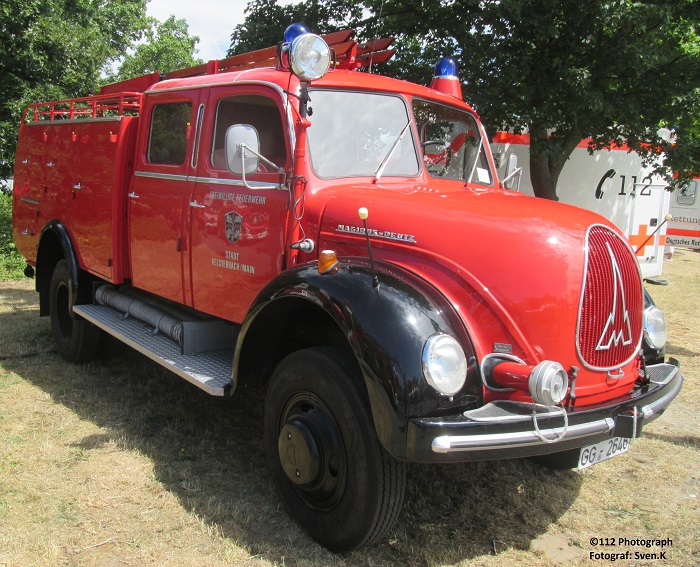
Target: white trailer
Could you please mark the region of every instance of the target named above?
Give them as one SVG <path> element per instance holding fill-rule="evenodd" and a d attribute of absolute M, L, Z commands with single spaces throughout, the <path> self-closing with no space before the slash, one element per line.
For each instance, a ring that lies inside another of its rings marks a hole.
<path fill-rule="evenodd" d="M 597 151 L 592 156 L 587 149 L 587 140 L 583 140 L 573 152 L 562 171 L 558 183 L 558 195 L 561 201 L 594 211 L 611 220 L 628 238 L 632 247 L 636 252 L 644 278 L 654 278 L 661 275 L 666 237 L 666 225 L 664 221 L 669 209 L 670 196 L 666 185 L 660 177 L 652 175 L 650 167 L 645 167 L 640 156 L 623 148 Z M 534 194 L 530 180 L 529 153 L 529 134 L 516 135 L 500 131 L 493 139 L 492 148 L 498 169 L 499 178 L 503 179 L 517 168 L 522 168 L 521 176 L 512 176 L 505 184 L 508 189 L 518 190 L 529 195 Z"/>
<path fill-rule="evenodd" d="M 670 212 L 672 219 L 668 224 L 667 241 L 670 246 L 680 246 L 700 249 L 700 198 L 698 198 L 697 191 L 700 186 L 700 177 L 693 180 L 688 186 L 673 192 L 671 197 Z"/>

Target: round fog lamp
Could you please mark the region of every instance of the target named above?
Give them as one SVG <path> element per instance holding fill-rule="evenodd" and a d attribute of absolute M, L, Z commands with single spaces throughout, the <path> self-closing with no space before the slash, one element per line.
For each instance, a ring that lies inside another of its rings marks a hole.
<path fill-rule="evenodd" d="M 289 62 L 293 73 L 302 81 L 312 81 L 323 77 L 329 69 L 331 58 L 330 48 L 322 38 L 314 34 L 307 33 L 296 37 L 292 42 L 289 49 Z"/>
<path fill-rule="evenodd" d="M 424 376 L 426 380 L 435 390 L 444 395 L 452 395 L 458 392 L 463 386 L 466 379 L 467 367 L 467 360 L 462 348 L 458 341 L 448 334 L 440 333 L 430 337 L 426 342 L 423 349 L 422 359 Z"/>
<path fill-rule="evenodd" d="M 556 405 L 562 401 L 566 395 L 568 387 L 568 376 L 561 364 L 551 361 L 543 361 L 534 368 L 529 378 L 529 390 L 532 397 L 535 402 L 543 405 L 550 406 Z"/>
<path fill-rule="evenodd" d="M 653 305 L 648 307 L 644 311 L 644 334 L 647 341 L 653 348 L 660 349 L 664 347 L 667 341 L 667 326 L 665 318 L 662 311 Z"/>

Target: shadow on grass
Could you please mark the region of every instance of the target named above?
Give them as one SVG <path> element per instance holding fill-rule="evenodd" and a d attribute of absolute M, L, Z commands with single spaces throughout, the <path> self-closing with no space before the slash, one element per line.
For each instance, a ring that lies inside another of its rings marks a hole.
<path fill-rule="evenodd" d="M 83 418 L 107 431 L 82 438 L 75 446 L 86 452 L 114 442 L 127 449 L 138 451 L 153 460 L 156 479 L 179 500 L 183 507 L 249 552 L 280 564 L 355 565 L 394 563 L 417 565 L 457 562 L 502 551 L 509 547 L 528 549 L 532 540 L 542 534 L 567 510 L 580 492 L 581 476 L 572 472 L 554 472 L 524 460 L 432 466 L 414 464 L 409 467 L 407 501 L 391 541 L 338 558 L 315 545 L 285 514 L 274 492 L 263 449 L 262 428 L 264 393 L 261 389 L 239 391 L 235 397 L 224 399 L 211 397 L 138 354 L 129 351 L 125 356 L 79 366 L 69 365 L 54 354 L 4 360 L 2 364 Z M 0 329 L 11 329 L 10 314 L 1 314 Z M 27 310 L 20 317 L 36 317 L 37 326 L 44 324 L 35 311 Z"/>
<path fill-rule="evenodd" d="M 666 346 L 666 354 L 670 356 L 686 356 L 691 357 L 700 355 L 700 352 L 693 350 L 687 348 L 674 343 L 673 341 L 669 341 Z"/>

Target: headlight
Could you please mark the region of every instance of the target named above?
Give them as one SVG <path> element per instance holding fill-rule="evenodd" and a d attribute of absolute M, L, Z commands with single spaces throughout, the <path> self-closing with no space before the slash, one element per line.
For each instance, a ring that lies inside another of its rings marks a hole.
<path fill-rule="evenodd" d="M 444 395 L 453 395 L 461 389 L 466 379 L 467 369 L 467 360 L 462 348 L 456 339 L 446 333 L 440 333 L 429 337 L 424 346 L 422 356 L 423 372 L 426 380 L 435 390 Z"/>
<path fill-rule="evenodd" d="M 534 402 L 548 406 L 552 406 L 556 405 L 562 401 L 566 395 L 568 387 L 568 376 L 561 364 L 551 361 L 543 361 L 536 366 L 530 375 L 529 380 L 529 390 Z"/>
<path fill-rule="evenodd" d="M 653 348 L 658 349 L 663 348 L 667 341 L 667 324 L 662 312 L 656 306 L 652 305 L 644 309 L 644 334 L 647 341 Z"/>
<path fill-rule="evenodd" d="M 323 77 L 329 69 L 331 58 L 330 48 L 323 39 L 314 34 L 306 33 L 295 38 L 291 43 L 289 50 L 289 63 L 293 73 L 301 80 L 309 82 Z"/>

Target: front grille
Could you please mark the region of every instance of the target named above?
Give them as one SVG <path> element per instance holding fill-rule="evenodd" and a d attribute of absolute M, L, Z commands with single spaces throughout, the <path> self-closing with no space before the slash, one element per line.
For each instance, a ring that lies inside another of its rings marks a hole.
<path fill-rule="evenodd" d="M 638 264 L 627 244 L 609 228 L 597 224 L 589 228 L 587 239 L 586 271 L 578 317 L 578 350 L 583 363 L 589 368 L 606 370 L 618 368 L 631 360 L 636 354 L 641 340 L 643 303 L 642 286 Z"/>

